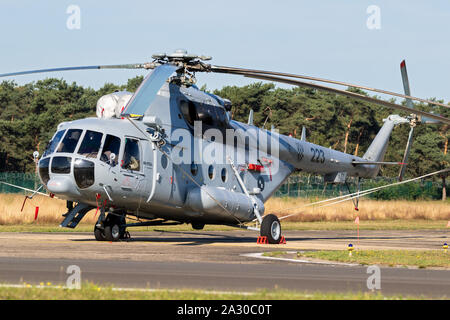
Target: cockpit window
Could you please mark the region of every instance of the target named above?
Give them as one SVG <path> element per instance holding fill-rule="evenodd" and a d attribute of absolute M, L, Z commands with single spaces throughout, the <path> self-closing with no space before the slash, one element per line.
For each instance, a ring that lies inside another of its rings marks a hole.
<path fill-rule="evenodd" d="M 109 163 L 114 166 L 117 165 L 118 161 L 118 157 L 119 153 L 121 140 L 117 136 L 107 135 L 105 139 L 105 140 L 102 152 L 100 159 L 101 161 Z M 111 155 L 111 154 L 115 154 L 115 158 L 112 162 Z"/>
<path fill-rule="evenodd" d="M 122 168 L 128 170 L 136 171 L 140 171 L 140 159 L 139 142 L 137 139 L 133 139 L 127 138 L 125 143 L 125 147 L 122 165 Z"/>
<path fill-rule="evenodd" d="M 81 135 L 82 131 L 81 129 L 69 129 L 66 134 L 63 140 L 59 146 L 57 152 L 73 153 L 77 145 L 79 139 Z"/>
<path fill-rule="evenodd" d="M 44 153 L 43 156 L 44 157 L 53 153 L 65 132 L 65 130 L 61 130 L 57 132 L 53 138 L 48 144 Z"/>
<path fill-rule="evenodd" d="M 78 154 L 82 155 L 88 158 L 97 158 L 103 134 L 99 132 L 87 130 L 80 147 L 78 151 Z"/>

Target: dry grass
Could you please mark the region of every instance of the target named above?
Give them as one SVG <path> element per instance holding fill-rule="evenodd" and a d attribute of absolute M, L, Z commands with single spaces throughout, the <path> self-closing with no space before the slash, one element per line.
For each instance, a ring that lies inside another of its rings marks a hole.
<path fill-rule="evenodd" d="M 378 201 L 365 199 L 361 201 L 359 215 L 361 220 L 430 220 L 434 221 L 441 220 L 450 220 L 450 202 L 434 201 Z M 59 224 L 62 220 L 61 215 L 67 211 L 65 201 L 38 196 L 26 202 L 23 212 L 20 211 L 25 196 L 16 194 L 0 194 L 0 225 L 39 224 Z M 279 216 L 295 213 L 299 214 L 285 220 L 296 222 L 325 222 L 352 221 L 356 218 L 356 213 L 351 202 L 347 202 L 324 208 L 300 208 L 310 202 L 305 199 L 287 198 L 272 198 L 266 204 L 266 213 L 275 213 Z M 82 223 L 93 225 L 96 220 L 94 209 L 83 219 Z M 38 219 L 34 221 L 35 206 L 39 207 Z M 286 211 L 286 208 L 298 207 L 298 209 Z"/>
<path fill-rule="evenodd" d="M 266 204 L 266 213 L 274 213 L 281 217 L 290 214 L 296 213 L 296 215 L 286 219 L 286 221 L 303 222 L 330 221 L 351 221 L 355 219 L 358 213 L 361 220 L 396 220 L 400 219 L 405 220 L 450 220 L 450 202 L 436 201 L 408 201 L 402 200 L 394 201 L 360 200 L 359 211 L 355 211 L 353 204 L 349 201 L 322 208 L 303 207 L 311 202 L 306 199 L 294 198 L 272 198 Z M 297 208 L 290 210 L 285 210 L 289 208 Z"/>
<path fill-rule="evenodd" d="M 0 194 L 0 225 L 35 224 L 59 224 L 62 220 L 62 214 L 67 212 L 66 203 L 65 201 L 36 195 L 32 200 L 27 200 L 24 207 L 23 212 L 21 212 L 24 196 L 16 194 Z M 96 220 L 94 217 L 95 211 L 93 211 L 84 218 L 82 222 L 93 224 Z M 39 207 L 38 219 L 35 221 L 35 207 Z"/>

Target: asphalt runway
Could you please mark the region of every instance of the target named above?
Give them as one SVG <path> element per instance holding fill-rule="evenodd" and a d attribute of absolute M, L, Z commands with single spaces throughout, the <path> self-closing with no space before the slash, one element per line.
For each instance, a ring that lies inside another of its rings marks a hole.
<path fill-rule="evenodd" d="M 366 283 L 369 276 L 366 266 L 352 266 L 265 260 L 244 255 L 265 252 L 316 249 L 345 249 L 348 243 L 357 244 L 356 233 L 352 231 L 286 231 L 287 245 L 256 245 L 256 234 L 244 231 L 218 232 L 209 231 L 149 232 L 134 232 L 131 240 L 116 243 L 96 242 L 91 233 L 0 233 L 0 283 L 6 284 L 39 283 L 65 284 L 68 275 L 66 271 L 69 265 L 80 266 L 83 281 L 128 288 L 173 289 L 188 288 L 221 291 L 250 292 L 259 289 L 287 289 L 301 291 L 364 292 L 369 290 Z M 385 294 L 422 295 L 433 297 L 450 296 L 450 270 L 383 267 L 381 271 L 381 292 Z M 440 249 L 443 243 L 448 242 L 449 230 L 389 231 L 369 231 L 363 230 L 359 242 L 360 249 Z"/>

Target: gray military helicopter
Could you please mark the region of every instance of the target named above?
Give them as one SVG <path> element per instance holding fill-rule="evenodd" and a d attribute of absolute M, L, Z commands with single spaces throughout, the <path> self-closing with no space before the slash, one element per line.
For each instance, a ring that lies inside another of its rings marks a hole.
<path fill-rule="evenodd" d="M 448 105 L 396 93 L 336 81 L 283 73 L 211 65 L 206 63 L 211 57 L 192 55 L 183 50 L 178 50 L 174 53 L 153 55 L 151 63 L 58 68 L 1 74 L 0 77 L 57 71 L 100 69 L 152 69 L 134 94 L 127 92 L 116 92 L 102 98 L 97 105 L 97 117 L 61 123 L 37 164 L 40 180 L 49 193 L 67 201 L 68 212 L 63 215 L 62 227 L 74 228 L 89 211 L 96 209 L 101 211 L 93 232 L 97 240 L 117 241 L 128 236 L 127 227 L 190 223 L 194 229 L 201 229 L 207 224 L 223 224 L 258 231 L 271 243 L 279 243 L 282 237 L 280 221 L 275 214 L 264 215 L 264 203 L 294 171 L 300 170 L 322 174 L 327 182 L 344 183 L 348 177 L 371 178 L 377 175 L 382 164 L 399 164 L 383 161 L 391 132 L 396 125 L 403 123 L 414 125 L 423 117 L 431 121 L 450 124 L 450 119 L 442 116 L 405 106 L 343 90 L 298 80 L 300 79 L 353 87 L 446 107 Z M 406 112 L 412 115 L 405 117 L 394 115 L 389 116 L 364 155 L 358 157 L 307 142 L 305 135 L 298 139 L 254 126 L 251 114 L 247 124 L 232 120 L 230 116 L 231 102 L 218 96 L 199 90 L 195 85 L 195 76 L 197 72 L 230 74 L 323 90 Z"/>

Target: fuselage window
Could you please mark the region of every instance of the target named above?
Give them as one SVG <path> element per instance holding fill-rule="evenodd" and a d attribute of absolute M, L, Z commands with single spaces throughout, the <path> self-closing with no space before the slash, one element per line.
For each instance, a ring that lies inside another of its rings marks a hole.
<path fill-rule="evenodd" d="M 47 146 L 45 151 L 43 155 L 44 157 L 53 153 L 55 150 L 58 144 L 63 136 L 65 132 L 65 130 L 61 130 L 57 132 L 54 137 L 49 143 Z"/>
<path fill-rule="evenodd" d="M 103 134 L 102 133 L 88 130 L 85 135 L 83 139 L 80 147 L 78 151 L 78 154 L 82 155 L 88 158 L 97 158 Z"/>
<path fill-rule="evenodd" d="M 82 130 L 80 129 L 69 129 L 66 134 L 64 138 L 58 148 L 57 152 L 73 153 L 74 152 L 77 145 L 82 132 Z"/>
<path fill-rule="evenodd" d="M 226 182 L 227 178 L 227 169 L 225 168 L 223 168 L 221 172 L 221 177 L 223 182 Z"/>
<path fill-rule="evenodd" d="M 210 165 L 208 168 L 208 175 L 211 180 L 215 179 L 214 178 L 214 176 L 215 170 L 213 165 Z"/>
<path fill-rule="evenodd" d="M 118 161 L 118 157 L 119 153 L 121 140 L 117 137 L 112 135 L 107 135 L 105 139 L 105 140 L 102 152 L 100 159 L 101 161 L 109 163 L 114 166 L 117 165 Z M 115 155 L 115 159 L 113 161 L 111 158 L 112 153 L 113 154 Z"/>
<path fill-rule="evenodd" d="M 140 171 L 140 158 L 139 141 L 135 139 L 126 138 L 125 147 L 122 166 L 123 169 L 135 171 Z"/>

